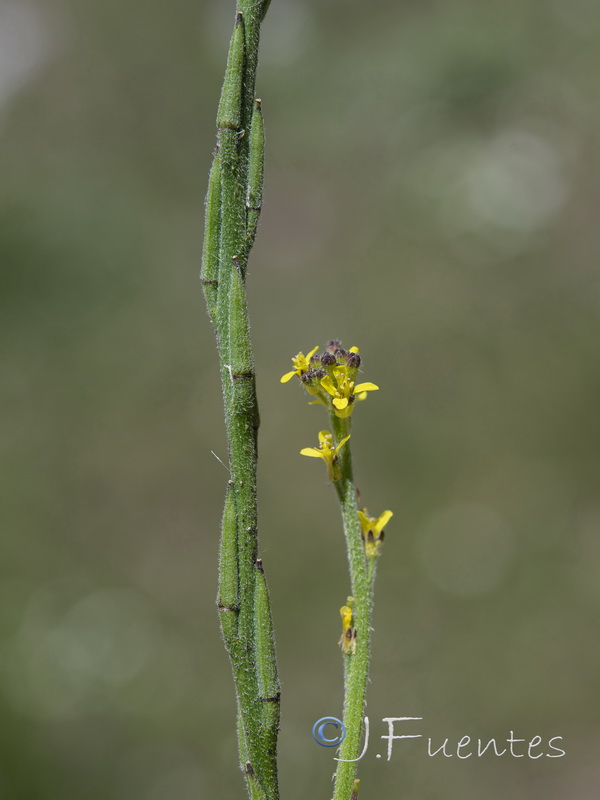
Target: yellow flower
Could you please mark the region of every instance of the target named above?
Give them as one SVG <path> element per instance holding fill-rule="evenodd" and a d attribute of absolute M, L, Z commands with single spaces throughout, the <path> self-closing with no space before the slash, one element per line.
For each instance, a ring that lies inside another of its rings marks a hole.
<path fill-rule="evenodd" d="M 357 384 L 351 379 L 348 373 L 349 371 L 346 366 L 337 366 L 332 369 L 333 377 L 328 375 L 321 379 L 321 385 L 333 398 L 332 402 L 336 416 L 343 418 L 350 416 L 353 409 L 354 400 L 365 400 L 368 391 L 374 391 L 380 388 L 372 382 L 366 382 Z"/>
<path fill-rule="evenodd" d="M 354 602 L 353 597 L 348 597 L 347 601 L 348 605 L 345 605 L 340 608 L 340 615 L 342 619 L 342 635 L 339 642 L 340 647 L 345 654 L 353 654 L 356 649 L 356 630 L 353 626 L 353 615 L 352 606 Z"/>
<path fill-rule="evenodd" d="M 280 380 L 284 384 L 296 376 L 300 379 L 308 393 L 315 397 L 311 404 L 323 404 L 333 411 L 338 418 L 346 418 L 351 415 L 355 401 L 365 400 L 368 392 L 378 390 L 378 386 L 371 382 L 355 383 L 361 362 L 359 348 L 354 346 L 345 351 L 338 340 L 331 340 L 327 345 L 323 354 L 315 355 L 319 347 L 314 348 L 306 355 L 301 352 L 292 358 L 293 369 L 282 376 Z"/>
<path fill-rule="evenodd" d="M 310 367 L 310 358 L 316 353 L 319 348 L 317 344 L 306 356 L 301 352 L 292 358 L 294 369 L 281 377 L 280 382 L 285 383 L 289 381 L 294 375 L 301 377 L 303 373 L 309 371 Z"/>
<path fill-rule="evenodd" d="M 362 536 L 365 547 L 365 553 L 367 557 L 375 557 L 379 555 L 381 544 L 384 538 L 384 529 L 387 524 L 393 515 L 393 512 L 389 510 L 384 511 L 378 518 L 373 518 L 368 516 L 367 508 L 362 508 L 358 513 L 362 531 Z"/>
<path fill-rule="evenodd" d="M 337 458 L 340 450 L 350 437 L 350 435 L 343 438 L 335 448 L 333 446 L 333 435 L 327 430 L 319 432 L 318 437 L 320 445 L 316 447 L 303 448 L 300 452 L 303 455 L 311 457 L 319 457 L 325 462 L 329 479 L 333 482 L 338 481 L 340 476 L 337 466 Z"/>

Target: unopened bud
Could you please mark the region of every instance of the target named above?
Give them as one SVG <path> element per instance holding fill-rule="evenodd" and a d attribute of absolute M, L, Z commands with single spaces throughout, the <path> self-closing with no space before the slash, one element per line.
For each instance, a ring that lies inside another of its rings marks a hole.
<path fill-rule="evenodd" d="M 348 352 L 346 356 L 346 362 L 347 366 L 351 369 L 359 369 L 361 362 L 361 358 L 359 354 L 352 352 Z"/>

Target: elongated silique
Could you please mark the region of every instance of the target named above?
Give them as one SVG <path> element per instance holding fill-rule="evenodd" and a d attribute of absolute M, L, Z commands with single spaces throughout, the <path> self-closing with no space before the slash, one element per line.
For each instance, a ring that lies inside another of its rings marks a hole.
<path fill-rule="evenodd" d="M 231 661 L 237 698 L 240 763 L 251 800 L 278 800 L 277 747 L 280 696 L 269 597 L 262 563 L 258 559 L 258 528 L 256 487 L 258 414 L 253 357 L 249 331 L 245 282 L 246 266 L 255 235 L 262 202 L 264 135 L 261 106 L 254 96 L 260 25 L 269 4 L 268 0 L 238 0 L 217 118 L 217 144 L 210 174 L 205 210 L 205 230 L 202 259 L 201 280 L 209 313 L 215 329 L 220 365 L 228 446 L 230 478 L 227 484 L 221 534 L 218 605 L 224 642 Z"/>

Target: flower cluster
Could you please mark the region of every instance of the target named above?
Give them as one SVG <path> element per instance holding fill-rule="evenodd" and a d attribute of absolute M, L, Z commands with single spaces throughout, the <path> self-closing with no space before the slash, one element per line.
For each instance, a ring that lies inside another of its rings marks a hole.
<path fill-rule="evenodd" d="M 280 381 L 287 384 L 295 375 L 314 398 L 310 404 L 318 403 L 328 407 L 336 435 L 325 429 L 318 433 L 318 447 L 305 447 L 299 452 L 305 456 L 322 459 L 326 466 L 328 477 L 334 484 L 341 480 L 344 460 L 339 458 L 340 451 L 350 439 L 350 435 L 343 435 L 348 429 L 348 422 L 338 423 L 336 417 L 344 420 L 351 415 L 356 401 L 365 400 L 368 392 L 377 390 L 378 386 L 369 382 L 356 383 L 356 379 L 361 365 L 361 359 L 357 346 L 344 350 L 339 340 L 329 340 L 323 353 L 319 353 L 317 345 L 305 355 L 302 351 L 292 358 L 293 369 L 282 376 Z M 376 518 L 370 517 L 365 507 L 357 512 L 366 556 L 369 560 L 379 556 L 384 536 L 384 528 L 393 515 L 388 509 Z M 345 653 L 353 653 L 351 603 L 341 609 L 344 631 L 341 643 Z"/>
<path fill-rule="evenodd" d="M 348 350 L 343 349 L 340 342 L 336 340 L 329 340 L 324 353 L 318 354 L 318 346 L 312 349 L 306 356 L 301 352 L 291 359 L 294 369 L 282 376 L 281 383 L 288 382 L 292 377 L 297 376 L 308 392 L 316 398 L 312 403 L 319 403 L 329 407 L 338 418 L 348 418 L 352 413 L 355 402 L 366 399 L 368 392 L 378 390 L 378 386 L 370 382 L 355 383 L 361 363 L 358 347 L 352 347 Z"/>

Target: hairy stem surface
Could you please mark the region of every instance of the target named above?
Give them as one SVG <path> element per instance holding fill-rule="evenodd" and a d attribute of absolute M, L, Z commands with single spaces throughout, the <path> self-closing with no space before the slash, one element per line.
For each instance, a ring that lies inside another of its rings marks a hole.
<path fill-rule="evenodd" d="M 261 206 L 264 147 L 261 105 L 255 98 L 255 81 L 258 56 L 260 25 L 270 0 L 238 0 L 226 71 L 217 116 L 217 143 L 207 194 L 201 280 L 218 347 L 228 446 L 230 477 L 227 487 L 221 534 L 218 605 L 224 642 L 230 658 L 237 696 L 240 761 L 251 800 L 279 800 L 276 754 L 279 719 L 279 689 L 268 593 L 262 563 L 258 559 L 256 488 L 258 412 L 246 300 L 245 277 L 247 260 L 255 235 Z"/>
<path fill-rule="evenodd" d="M 333 800 L 349 800 L 353 792 L 357 769 L 356 760 L 359 756 L 368 677 L 372 607 L 372 592 L 374 572 L 367 564 L 358 513 L 357 495 L 353 477 L 351 449 L 349 440 L 339 453 L 340 480 L 334 482 L 340 503 L 349 563 L 352 595 L 354 599 L 353 610 L 353 620 L 356 631 L 356 648 L 354 653 L 344 655 L 345 666 L 343 722 L 346 728 L 346 736 L 339 749 L 339 761 L 335 776 Z M 332 413 L 331 419 L 336 445 L 349 433 L 350 418 L 340 419 Z"/>

